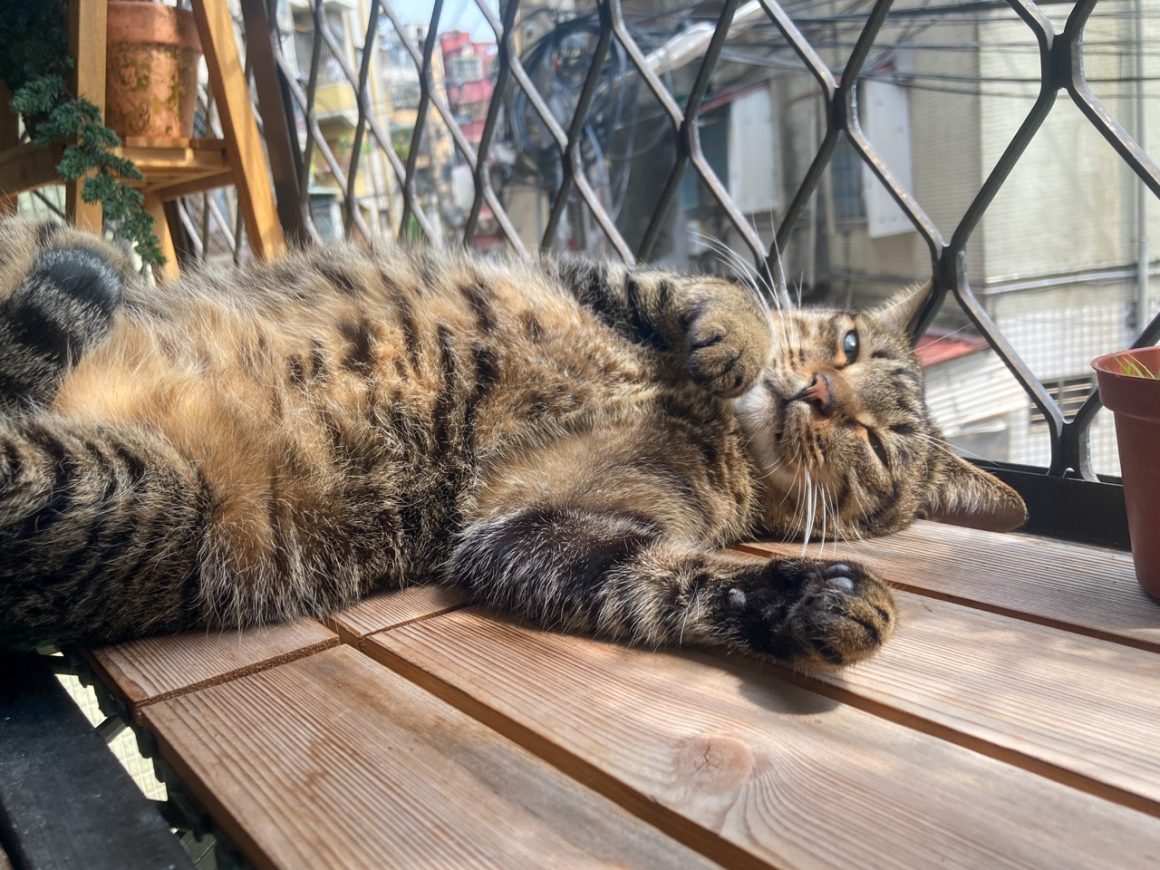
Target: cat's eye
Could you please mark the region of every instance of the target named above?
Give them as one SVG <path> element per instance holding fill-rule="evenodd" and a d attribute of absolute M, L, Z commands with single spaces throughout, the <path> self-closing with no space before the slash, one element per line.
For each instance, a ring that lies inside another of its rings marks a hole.
<path fill-rule="evenodd" d="M 871 429 L 867 429 L 867 434 L 869 443 L 872 449 L 882 464 L 888 468 L 889 466 L 889 455 L 881 439 L 875 431 Z"/>
<path fill-rule="evenodd" d="M 857 331 L 852 329 L 845 334 L 842 344 L 842 348 L 845 355 L 847 364 L 855 362 L 859 353 L 860 345 L 859 337 Z"/>

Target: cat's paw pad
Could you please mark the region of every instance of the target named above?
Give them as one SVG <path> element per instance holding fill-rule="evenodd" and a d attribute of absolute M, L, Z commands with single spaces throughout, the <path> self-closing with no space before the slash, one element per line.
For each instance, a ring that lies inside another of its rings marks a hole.
<path fill-rule="evenodd" d="M 828 671 L 872 656 L 892 634 L 898 617 L 890 589 L 858 563 L 809 560 L 778 560 L 725 587 L 725 619 L 739 645 L 752 652 L 773 657 L 796 667 Z"/>
<path fill-rule="evenodd" d="M 58 319 L 71 324 L 75 306 L 81 306 L 82 313 L 107 317 L 122 301 L 124 288 L 136 279 L 136 271 L 127 248 L 59 222 L 47 220 L 35 221 L 21 216 L 0 220 L 0 300 L 15 306 L 28 305 L 31 297 L 54 296 L 63 309 L 58 312 Z M 50 308 L 53 302 L 46 300 L 43 307 Z"/>
<path fill-rule="evenodd" d="M 707 288 L 705 301 L 687 318 L 686 335 L 687 360 L 690 377 L 705 389 L 723 397 L 734 397 L 747 391 L 757 379 L 767 362 L 771 345 L 771 336 L 767 317 L 756 301 L 749 297 L 748 293 L 722 280 L 719 287 Z"/>

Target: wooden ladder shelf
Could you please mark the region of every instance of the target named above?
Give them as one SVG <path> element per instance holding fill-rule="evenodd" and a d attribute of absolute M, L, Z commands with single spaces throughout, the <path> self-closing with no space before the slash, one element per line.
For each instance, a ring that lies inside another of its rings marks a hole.
<path fill-rule="evenodd" d="M 285 244 L 275 205 L 268 164 L 255 118 L 226 0 L 192 0 L 192 7 L 223 132 L 222 139 L 170 139 L 128 138 L 117 153 L 134 161 L 146 179 L 136 185 L 142 189 L 167 261 L 164 274 L 173 278 L 178 272 L 176 252 L 164 210 L 164 202 L 233 183 L 250 245 L 256 256 L 266 260 L 284 251 Z M 0 214 L 15 212 L 18 193 L 61 182 L 55 171 L 63 145 L 48 148 L 19 141 L 16 118 L 8 106 L 8 93 L 0 93 Z M 69 49 L 76 62 L 75 92 L 105 110 L 107 0 L 69 0 Z M 102 226 L 101 204 L 84 202 L 80 195 L 81 181 L 66 183 L 66 211 L 76 225 L 99 232 Z"/>

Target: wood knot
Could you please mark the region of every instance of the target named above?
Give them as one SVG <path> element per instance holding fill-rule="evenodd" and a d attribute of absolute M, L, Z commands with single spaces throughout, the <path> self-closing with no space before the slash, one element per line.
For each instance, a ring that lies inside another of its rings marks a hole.
<path fill-rule="evenodd" d="M 698 736 L 684 741 L 681 745 L 676 758 L 678 776 L 692 788 L 703 793 L 719 793 L 736 790 L 749 776 L 754 764 L 753 754 L 747 745 L 737 739 L 721 736 Z"/>

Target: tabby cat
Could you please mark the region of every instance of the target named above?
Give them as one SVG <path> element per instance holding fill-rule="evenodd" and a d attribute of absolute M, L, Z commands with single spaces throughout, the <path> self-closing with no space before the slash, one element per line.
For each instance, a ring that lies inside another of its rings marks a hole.
<path fill-rule="evenodd" d="M 375 590 L 426 581 L 454 585 L 487 607 L 540 625 L 650 646 L 688 644 L 726 647 L 808 668 L 832 668 L 869 656 L 891 635 L 897 616 L 888 586 L 856 563 L 724 556 L 715 550 L 749 535 L 859 537 L 889 533 L 921 515 L 1000 530 L 1019 525 L 1026 511 L 1015 492 L 949 453 L 924 407 L 921 374 L 905 332 L 928 291 L 909 291 L 875 312 L 770 311 L 744 283 L 638 267 L 565 260 L 487 261 L 465 253 L 352 244 L 294 252 L 274 263 L 193 274 L 160 289 L 146 287 L 118 248 L 65 226 L 11 219 L 0 224 L 0 643 L 116 641 L 159 632 L 234 628 L 332 612 Z"/>

